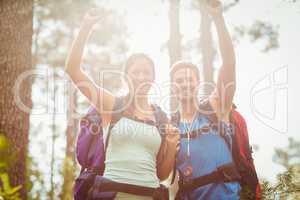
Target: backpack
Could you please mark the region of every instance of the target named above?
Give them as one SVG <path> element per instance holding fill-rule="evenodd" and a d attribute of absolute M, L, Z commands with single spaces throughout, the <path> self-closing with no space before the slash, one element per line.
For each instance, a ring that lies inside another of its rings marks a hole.
<path fill-rule="evenodd" d="M 260 185 L 258 179 L 253 160 L 252 155 L 252 149 L 249 143 L 249 139 L 246 121 L 243 117 L 237 110 L 235 105 L 233 105 L 233 108 L 230 114 L 230 122 L 233 126 L 234 132 L 232 139 L 232 155 L 235 167 L 241 178 L 239 182 L 242 188 L 240 195 L 242 199 L 259 200 L 261 191 Z M 209 120 L 211 124 L 219 125 L 218 119 L 211 106 L 208 99 L 205 99 L 199 102 L 199 110 L 204 111 L 203 114 L 205 114 Z M 179 111 L 173 115 L 171 120 L 174 124 L 178 125 L 180 121 L 180 116 Z M 221 128 L 220 134 L 224 139 L 227 144 L 229 144 L 228 138 L 223 135 Z M 174 183 L 176 173 L 174 171 L 171 183 Z"/>
<path fill-rule="evenodd" d="M 74 186 L 74 200 L 85 200 L 87 197 L 90 189 L 93 186 L 95 177 L 98 175 L 102 176 L 104 172 L 105 166 L 105 156 L 111 131 L 110 131 L 117 122 L 122 116 L 123 111 L 121 106 L 125 105 L 125 98 L 117 97 L 114 107 L 114 114 L 112 115 L 112 119 L 108 129 L 107 137 L 103 138 L 102 121 L 100 115 L 94 107 L 90 107 L 87 114 L 81 119 L 80 123 L 80 127 L 77 140 L 76 147 L 76 156 L 77 160 L 81 167 L 80 173 L 79 177 L 76 178 Z M 156 122 L 156 126 L 159 130 L 162 139 L 164 139 L 163 135 L 164 127 L 163 125 L 167 123 L 167 118 L 166 114 L 162 111 L 160 107 L 156 105 L 151 105 L 154 109 L 154 113 Z"/>

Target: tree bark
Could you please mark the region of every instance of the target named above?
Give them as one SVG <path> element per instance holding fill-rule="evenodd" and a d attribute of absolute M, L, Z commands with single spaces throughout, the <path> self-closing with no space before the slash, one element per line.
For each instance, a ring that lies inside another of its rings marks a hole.
<path fill-rule="evenodd" d="M 180 0 L 170 0 L 169 3 L 170 4 L 169 9 L 169 38 L 168 47 L 170 63 L 170 67 L 177 61 L 181 59 L 181 44 L 180 23 Z M 170 92 L 171 96 L 170 101 L 170 111 L 174 111 L 176 106 L 175 103 L 175 99 L 171 88 Z"/>
<path fill-rule="evenodd" d="M 62 190 L 60 195 L 60 199 L 65 200 L 72 200 L 73 198 L 72 191 L 74 183 L 76 169 L 75 150 L 75 146 L 76 134 L 78 131 L 79 121 L 74 115 L 76 111 L 77 105 L 77 93 L 74 93 L 76 90 L 73 85 L 71 85 L 72 91 L 69 95 L 68 114 L 67 113 L 68 118 L 68 122 L 66 132 L 66 142 L 65 157 L 63 165 L 63 176 L 64 182 L 63 180 Z"/>
<path fill-rule="evenodd" d="M 4 134 L 7 137 L 10 144 L 10 155 L 15 155 L 11 163 L 9 163 L 8 172 L 12 186 L 22 185 L 21 195 L 21 199 L 26 200 L 26 159 L 28 144 L 29 122 L 30 111 L 32 106 L 31 97 L 31 89 L 32 81 L 28 78 L 21 83 L 18 92 L 14 87 L 17 79 L 24 71 L 32 69 L 31 56 L 32 34 L 32 22 L 33 4 L 32 0 L 17 0 L 19 1 L 2 0 L 0 3 L 0 42 L 1 46 L 0 51 L 0 75 L 1 79 L 0 84 L 0 132 Z M 15 92 L 22 102 L 28 108 L 27 112 L 20 108 L 20 102 L 14 100 L 14 96 Z"/>
<path fill-rule="evenodd" d="M 203 75 L 204 82 L 204 86 L 203 91 L 204 89 L 204 95 L 208 95 L 213 91 L 213 87 L 212 86 L 214 85 L 213 74 L 214 73 L 213 66 L 214 57 L 215 53 L 213 45 L 212 32 L 211 33 L 212 22 L 208 15 L 203 9 L 204 8 L 200 8 L 201 19 L 200 34 L 200 41 L 202 57 Z"/>

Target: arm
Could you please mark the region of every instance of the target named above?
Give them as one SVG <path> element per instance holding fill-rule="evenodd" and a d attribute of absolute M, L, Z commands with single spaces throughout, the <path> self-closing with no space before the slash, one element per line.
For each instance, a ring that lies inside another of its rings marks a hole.
<path fill-rule="evenodd" d="M 158 177 L 160 180 L 164 180 L 168 178 L 175 164 L 176 154 L 178 150 L 177 145 L 178 147 L 179 139 L 180 139 L 179 132 L 177 128 L 171 126 L 166 129 L 166 134 L 165 138 L 162 143 L 158 154 L 157 157 L 157 173 Z"/>
<path fill-rule="evenodd" d="M 207 8 L 210 15 L 211 15 L 216 28 L 219 44 L 219 48 L 222 60 L 222 65 L 218 73 L 218 77 L 217 82 L 216 89 L 211 96 L 213 97 L 211 102 L 215 102 L 213 106 L 218 113 L 222 115 L 218 117 L 222 117 L 223 114 L 227 114 L 230 111 L 235 91 L 236 87 L 236 80 L 235 63 L 236 65 L 235 54 L 233 44 L 225 23 L 222 13 L 221 3 L 216 0 L 211 0 L 210 4 Z"/>
<path fill-rule="evenodd" d="M 111 111 L 113 107 L 114 101 L 115 99 L 113 95 L 103 88 L 97 86 L 87 75 L 87 74 L 82 71 L 80 67 L 84 48 L 86 42 L 91 32 L 93 26 L 101 17 L 93 15 L 93 12 L 96 12 L 96 10 L 92 10 L 85 16 L 82 24 L 79 31 L 78 35 L 73 42 L 70 52 L 67 58 L 66 63 L 65 69 L 68 74 L 73 82 L 82 93 L 87 97 L 89 101 L 97 110 L 101 114 L 105 111 Z"/>

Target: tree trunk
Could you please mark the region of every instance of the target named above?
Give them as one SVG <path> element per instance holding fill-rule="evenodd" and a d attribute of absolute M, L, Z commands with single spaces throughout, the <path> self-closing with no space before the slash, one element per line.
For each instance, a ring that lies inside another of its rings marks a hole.
<path fill-rule="evenodd" d="M 169 39 L 168 46 L 170 63 L 170 67 L 177 61 L 181 59 L 181 43 L 180 24 L 180 0 L 170 0 L 169 3 L 170 4 L 169 9 Z M 173 96 L 172 89 L 170 92 L 171 96 L 170 101 L 170 111 L 174 111 L 176 105 L 175 104 L 175 99 Z"/>
<path fill-rule="evenodd" d="M 0 75 L 1 79 L 0 84 L 0 91 L 1 96 L 0 101 L 0 132 L 4 134 L 7 137 L 11 147 L 9 155 L 14 155 L 12 162 L 9 163 L 8 172 L 11 183 L 13 186 L 22 185 L 21 193 L 20 195 L 22 200 L 26 200 L 26 159 L 28 142 L 29 122 L 30 111 L 32 106 L 31 97 L 31 87 L 32 83 L 29 78 L 26 79 L 19 84 L 20 88 L 16 89 L 14 86 L 18 77 L 24 72 L 32 68 L 31 63 L 32 27 L 32 15 L 33 9 L 32 0 L 5 1 L 3 0 L 0 3 L 0 42 L 1 46 L 0 51 Z M 20 108 L 21 101 L 28 109 L 26 111 Z M 20 97 L 20 101 L 15 101 L 14 95 Z"/>
<path fill-rule="evenodd" d="M 52 79 L 53 87 L 52 95 L 53 107 L 52 119 L 51 130 L 52 134 L 51 141 L 51 153 L 50 172 L 50 187 L 49 196 L 50 200 L 54 200 L 55 190 L 55 185 L 54 178 L 55 174 L 54 167 L 56 159 L 55 158 L 55 150 L 56 140 L 58 136 L 57 133 L 56 117 L 57 109 L 56 101 L 57 95 L 57 91 L 58 89 L 56 83 L 56 71 L 57 70 L 53 69 L 53 81 Z"/>
<path fill-rule="evenodd" d="M 214 54 L 215 54 L 213 45 L 212 34 L 211 30 L 212 22 L 208 15 L 203 9 L 204 8 L 200 8 L 201 19 L 200 34 L 201 35 L 200 40 L 201 49 L 202 55 L 203 75 L 204 83 L 205 83 L 203 89 L 204 95 L 209 95 L 213 90 L 214 83 L 213 76 L 213 72 L 214 72 L 213 68 Z"/>
<path fill-rule="evenodd" d="M 68 121 L 66 133 L 66 144 L 65 157 L 63 165 L 63 177 L 64 181 L 62 186 L 62 190 L 60 195 L 60 199 L 65 200 L 72 200 L 73 198 L 72 191 L 75 178 L 76 165 L 75 154 L 75 145 L 76 133 L 78 132 L 79 120 L 75 117 L 74 117 L 73 113 L 75 113 L 77 106 L 77 96 L 75 92 L 71 92 L 69 95 L 68 114 Z M 76 91 L 76 88 L 74 88 L 73 84 L 69 86 L 72 88 L 72 91 Z"/>

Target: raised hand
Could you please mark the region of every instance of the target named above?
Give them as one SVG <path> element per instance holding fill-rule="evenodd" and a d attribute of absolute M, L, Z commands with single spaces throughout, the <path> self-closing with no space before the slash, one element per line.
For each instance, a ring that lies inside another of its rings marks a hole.
<path fill-rule="evenodd" d="M 205 6 L 206 9 L 209 15 L 214 19 L 220 17 L 222 17 L 223 11 L 222 3 L 218 0 L 207 0 L 204 6 Z"/>
<path fill-rule="evenodd" d="M 166 132 L 165 131 L 166 135 L 166 138 L 165 138 L 168 144 L 169 145 L 178 150 L 179 146 L 180 138 L 180 134 L 178 128 L 174 127 L 174 126 L 170 124 L 168 125 L 167 125 L 165 130 Z"/>
<path fill-rule="evenodd" d="M 85 14 L 85 15 L 83 19 L 83 24 L 88 26 L 91 27 L 104 18 L 104 15 L 103 10 L 95 8 L 91 9 Z"/>

